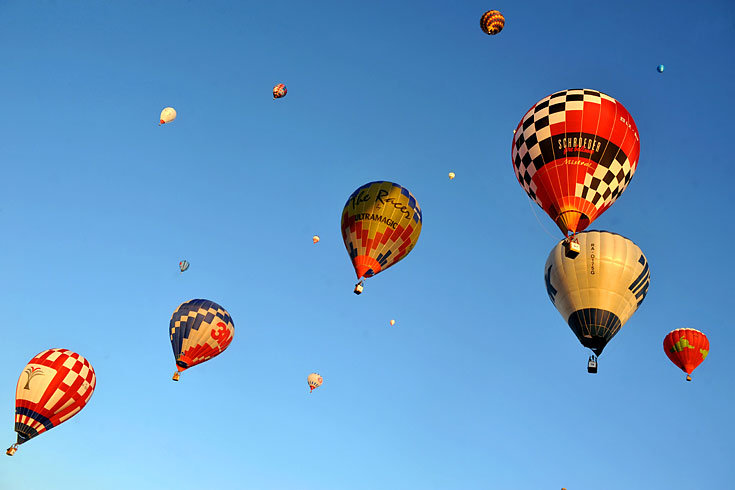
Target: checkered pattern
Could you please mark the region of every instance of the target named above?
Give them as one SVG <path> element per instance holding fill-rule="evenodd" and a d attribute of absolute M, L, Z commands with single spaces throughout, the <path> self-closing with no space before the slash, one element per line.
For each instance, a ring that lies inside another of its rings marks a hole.
<path fill-rule="evenodd" d="M 50 349 L 40 353 L 29 362 L 20 377 L 16 389 L 16 405 L 15 430 L 18 434 L 18 443 L 22 443 L 37 435 L 62 423 L 80 411 L 87 403 L 93 394 L 96 384 L 96 376 L 91 364 L 79 354 L 63 349 Z"/>
<path fill-rule="evenodd" d="M 341 226 L 344 242 L 353 264 L 358 278 L 370 277 L 400 261 L 413 249 L 419 237 L 422 225 L 422 212 L 414 196 L 405 188 L 395 183 L 384 181 L 376 181 L 364 185 L 355 190 L 348 199 L 342 214 Z M 394 226 L 388 224 L 389 219 Z"/>
<path fill-rule="evenodd" d="M 554 214 L 562 207 L 562 200 L 567 206 L 577 198 L 590 204 L 577 206 L 590 208 L 582 211 L 592 220 L 611 205 L 627 186 L 635 171 L 640 148 L 637 131 L 632 118 L 622 105 L 612 97 L 598 91 L 585 89 L 572 89 L 558 92 L 546 97 L 533 106 L 523 117 L 514 134 L 512 157 L 515 172 L 519 182 L 530 197 L 535 201 L 556 221 Z M 538 177 L 544 167 L 550 172 L 556 172 L 554 176 Z"/>
<path fill-rule="evenodd" d="M 194 299 L 179 306 L 172 316 L 170 323 L 170 338 L 178 370 L 181 371 L 210 359 L 225 350 L 234 338 L 234 324 L 228 312 L 221 306 L 211 301 L 202 299 Z"/>
<path fill-rule="evenodd" d="M 287 90 L 285 85 L 283 84 L 279 84 L 273 87 L 273 98 L 275 99 L 284 97 L 287 93 Z"/>

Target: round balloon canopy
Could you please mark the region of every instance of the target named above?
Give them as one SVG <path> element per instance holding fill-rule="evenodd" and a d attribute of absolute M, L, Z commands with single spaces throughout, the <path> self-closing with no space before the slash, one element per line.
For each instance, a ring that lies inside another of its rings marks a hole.
<path fill-rule="evenodd" d="M 211 301 L 203 299 L 194 299 L 180 305 L 174 312 L 171 318 L 169 327 L 170 337 L 177 368 L 177 372 L 174 376 L 174 380 L 178 380 L 178 374 L 184 370 L 213 358 L 225 350 L 233 340 L 234 334 L 234 324 L 228 312 L 221 306 Z"/>
<path fill-rule="evenodd" d="M 159 125 L 169 123 L 176 119 L 177 115 L 176 110 L 172 107 L 167 107 L 162 110 L 160 117 L 160 121 Z"/>
<path fill-rule="evenodd" d="M 638 131 L 632 117 L 619 101 L 601 92 L 587 89 L 573 89 L 557 92 L 540 100 L 523 116 L 514 133 L 512 149 L 512 160 L 517 179 L 526 192 L 551 218 L 565 235 L 583 230 L 614 203 L 628 185 L 636 170 L 640 151 Z"/>
<path fill-rule="evenodd" d="M 588 231 L 575 235 L 581 247 L 580 255 L 573 259 L 566 256 L 562 240 L 552 250 L 545 264 L 544 279 L 549 298 L 582 344 L 598 355 L 638 308 L 646 296 L 650 282 L 650 272 L 647 260 L 641 249 L 630 240 L 620 235 L 604 231 Z"/>
<path fill-rule="evenodd" d="M 82 410 L 93 394 L 96 384 L 96 375 L 89 361 L 77 353 L 64 349 L 54 348 L 41 352 L 31 359 L 24 369 L 19 378 L 16 389 L 15 428 L 17 435 L 17 443 L 10 448 L 7 454 L 12 455 L 19 445 L 44 432 L 64 422 Z"/>
<path fill-rule="evenodd" d="M 657 70 L 659 73 L 663 73 L 665 68 L 664 65 L 658 65 Z"/>
<path fill-rule="evenodd" d="M 480 25 L 482 30 L 487 34 L 491 35 L 495 35 L 499 33 L 503 28 L 505 23 L 505 19 L 501 12 L 494 10 L 490 10 L 483 14 L 480 20 Z"/>
<path fill-rule="evenodd" d="M 358 279 L 375 275 L 402 260 L 415 246 L 420 234 L 422 225 L 422 212 L 416 200 L 409 190 L 395 183 L 384 181 L 376 181 L 364 185 L 355 190 L 348 199 L 342 212 L 341 226 L 344 242 L 353 264 Z"/>
<path fill-rule="evenodd" d="M 695 329 L 687 328 L 673 330 L 665 337 L 663 343 L 664 352 L 673 363 L 689 375 L 702 363 L 709 353 L 709 342 L 705 334 Z M 686 379 L 691 380 L 690 375 Z"/>

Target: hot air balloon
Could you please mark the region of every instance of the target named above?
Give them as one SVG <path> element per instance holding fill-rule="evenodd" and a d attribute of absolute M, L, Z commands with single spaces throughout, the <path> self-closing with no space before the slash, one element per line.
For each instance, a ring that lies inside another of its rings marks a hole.
<path fill-rule="evenodd" d="M 307 382 L 310 388 L 310 393 L 316 388 L 317 388 L 322 385 L 323 381 L 323 379 L 321 375 L 317 373 L 310 373 L 307 378 Z"/>
<path fill-rule="evenodd" d="M 281 83 L 273 87 L 273 96 L 274 100 L 280 98 L 285 97 L 286 93 L 287 95 L 287 90 L 285 85 Z"/>
<path fill-rule="evenodd" d="M 216 356 L 226 349 L 234 338 L 234 324 L 228 312 L 221 306 L 211 301 L 202 299 L 194 299 L 180 305 L 174 312 L 170 321 L 170 338 L 175 358 L 177 369 L 173 376 L 173 381 L 178 381 L 181 372 L 191 367 L 206 361 Z"/>
<path fill-rule="evenodd" d="M 416 200 L 409 190 L 395 183 L 384 181 L 376 181 L 364 185 L 355 190 L 348 199 L 342 212 L 341 226 L 344 242 L 359 281 L 355 287 L 354 293 L 358 294 L 362 292 L 364 278 L 369 278 L 393 265 L 402 259 L 413 249 L 419 237 L 422 225 L 422 212 Z"/>
<path fill-rule="evenodd" d="M 318 243 L 320 241 L 320 237 L 318 235 L 314 235 L 312 238 L 314 244 Z"/>
<path fill-rule="evenodd" d="M 83 356 L 65 349 L 50 349 L 40 353 L 31 359 L 21 374 L 16 388 L 15 431 L 17 435 L 17 442 L 7 449 L 6 455 L 12 456 L 17 450 L 19 445 L 44 432 L 64 422 L 82 410 L 93 394 L 96 384 L 95 372 L 91 365 Z"/>
<path fill-rule="evenodd" d="M 571 259 L 565 255 L 563 241 L 558 243 L 552 250 L 546 262 L 544 272 L 545 285 L 550 299 L 581 343 L 595 353 L 590 359 L 593 365 L 588 364 L 588 372 L 596 372 L 597 364 L 596 356 L 600 355 L 608 342 L 612 339 L 641 304 L 647 294 L 650 282 L 650 270 L 645 256 L 637 245 L 625 237 L 606 231 L 589 231 L 576 234 L 581 250 L 579 259 Z"/>
<path fill-rule="evenodd" d="M 177 114 L 175 109 L 171 107 L 167 107 L 162 110 L 160 117 L 160 121 L 159 126 L 163 124 L 172 122 L 176 118 Z"/>
<path fill-rule="evenodd" d="M 491 35 L 495 35 L 499 33 L 503 28 L 505 23 L 505 19 L 503 15 L 499 11 L 495 10 L 491 10 L 484 13 L 481 18 L 480 23 L 481 29 L 487 34 Z"/>
<path fill-rule="evenodd" d="M 183 261 L 180 261 L 179 265 L 181 273 L 182 273 L 188 269 L 190 264 L 185 260 L 181 260 Z"/>
<path fill-rule="evenodd" d="M 454 172 L 450 172 L 448 175 L 450 180 L 453 180 L 455 178 L 455 174 Z"/>
<path fill-rule="evenodd" d="M 663 347 L 664 351 L 670 360 L 687 374 L 686 380 L 691 382 L 691 375 L 694 369 L 707 357 L 709 350 L 709 342 L 705 334 L 697 330 L 688 328 L 683 328 L 674 330 L 665 337 L 663 343 Z"/>
<path fill-rule="evenodd" d="M 390 325 L 393 326 L 394 326 L 396 322 L 394 321 L 396 320 L 392 319 L 390 321 Z"/>
<path fill-rule="evenodd" d="M 663 64 L 661 64 L 657 66 L 657 70 L 659 73 L 663 73 L 665 68 Z"/>
<path fill-rule="evenodd" d="M 551 218 L 566 236 L 583 230 L 614 203 L 630 182 L 636 169 L 640 152 L 639 135 L 634 121 L 622 104 L 602 92 L 586 89 L 573 89 L 557 92 L 539 101 L 523 117 L 517 127 L 513 140 L 512 159 L 517 179 L 527 193 Z"/>

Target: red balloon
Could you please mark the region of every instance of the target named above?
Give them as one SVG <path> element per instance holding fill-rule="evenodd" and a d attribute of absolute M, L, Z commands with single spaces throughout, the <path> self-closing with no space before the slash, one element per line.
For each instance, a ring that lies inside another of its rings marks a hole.
<path fill-rule="evenodd" d="M 551 218 L 565 235 L 583 230 L 614 203 L 630 182 L 636 169 L 640 151 L 639 135 L 632 117 L 621 103 L 602 92 L 586 89 L 571 89 L 555 93 L 539 101 L 526 113 L 516 128 L 512 149 L 512 159 L 517 179 L 527 193 Z"/>
<path fill-rule="evenodd" d="M 687 380 L 691 381 L 691 374 L 696 367 L 700 365 L 707 356 L 709 351 L 709 342 L 705 334 L 697 330 L 688 328 L 683 328 L 672 331 L 664 338 L 663 347 L 666 354 L 672 362 L 685 372 L 687 373 Z"/>

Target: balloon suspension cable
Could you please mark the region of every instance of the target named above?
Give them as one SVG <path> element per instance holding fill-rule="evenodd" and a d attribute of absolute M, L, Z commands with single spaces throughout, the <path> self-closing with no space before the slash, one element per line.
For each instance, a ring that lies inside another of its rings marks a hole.
<path fill-rule="evenodd" d="M 18 448 L 18 444 L 13 444 L 7 449 L 6 454 L 9 456 L 13 456 L 17 450 Z"/>
<path fill-rule="evenodd" d="M 527 199 L 528 204 L 537 221 L 541 227 L 546 233 L 548 235 L 553 239 L 555 240 L 558 238 L 549 232 L 538 217 L 538 216 L 535 209 L 531 203 L 531 199 Z"/>

